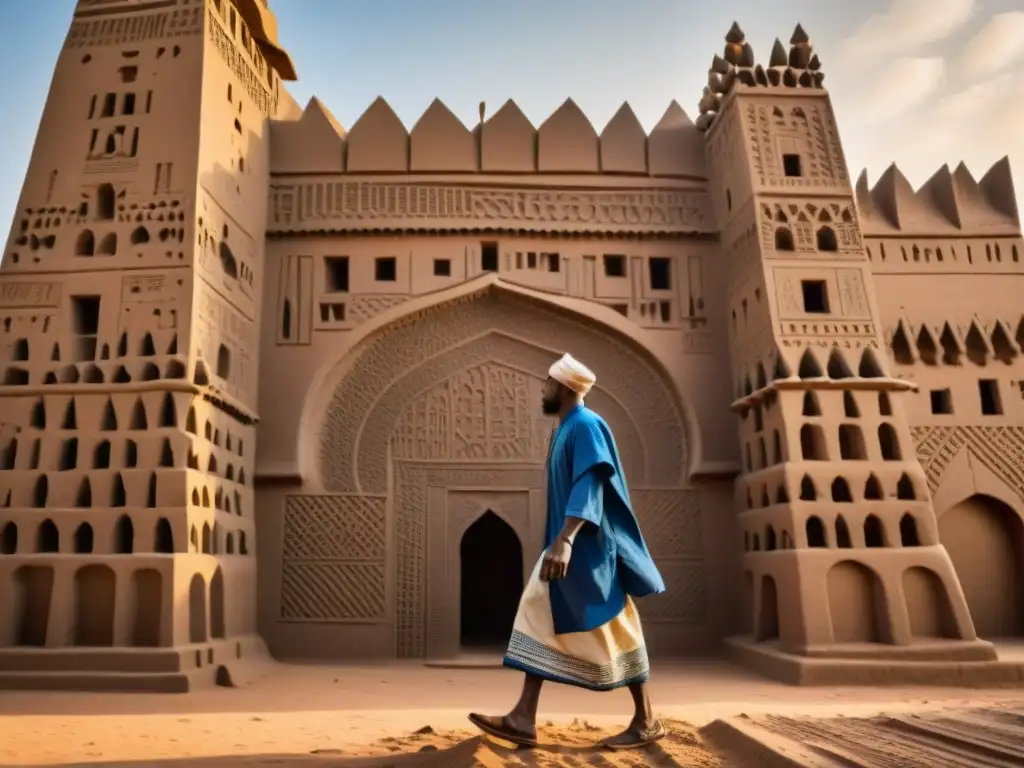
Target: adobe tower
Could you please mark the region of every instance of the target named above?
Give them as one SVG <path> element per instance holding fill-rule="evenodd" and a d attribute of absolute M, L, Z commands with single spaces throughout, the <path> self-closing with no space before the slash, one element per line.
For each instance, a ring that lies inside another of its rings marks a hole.
<path fill-rule="evenodd" d="M 743 559 L 749 638 L 729 640 L 735 652 L 750 664 L 780 676 L 824 682 L 850 672 L 843 661 L 891 659 L 907 662 L 987 661 L 997 659 L 993 644 L 978 638 L 956 573 L 940 537 L 925 474 L 916 456 L 904 401 L 917 385 L 889 374 L 881 319 L 853 192 L 829 95 L 808 37 L 798 24 L 787 49 L 776 39 L 767 68 L 755 63 L 753 50 L 736 24 L 727 35 L 724 56 L 714 58 L 697 123 L 706 129 L 711 186 L 727 269 L 730 341 L 743 467 L 735 486 L 735 500 L 745 553 Z M 904 674 L 924 679 L 935 673 L 925 665 Z"/>
<path fill-rule="evenodd" d="M 288 56 L 276 46 L 274 17 L 263 2 L 180 0 L 152 5 L 130 0 L 81 0 L 56 68 L 3 263 L 4 330 L 9 351 L 0 410 L 6 431 L 3 480 L 3 551 L 4 585 L 0 614 L 24 619 L 0 622 L 5 646 L 22 646 L 16 654 L 0 651 L 5 683 L 184 690 L 190 677 L 212 677 L 216 668 L 262 648 L 255 627 L 254 430 L 269 159 L 266 127 L 278 108 L 281 78 L 295 78 Z"/>

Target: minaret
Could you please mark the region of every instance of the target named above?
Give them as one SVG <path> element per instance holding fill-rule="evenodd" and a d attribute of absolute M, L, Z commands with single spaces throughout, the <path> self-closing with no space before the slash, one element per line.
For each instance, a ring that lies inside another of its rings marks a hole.
<path fill-rule="evenodd" d="M 269 161 L 267 119 L 275 117 L 283 79 L 295 79 L 291 63 L 276 41 L 276 23 L 265 2 L 208 0 L 140 4 L 127 0 L 80 0 L 53 78 L 0 272 L 6 356 L 0 402 L 4 449 L 0 485 L 0 585 L 0 633 L 0 665 L 2 686 L 183 690 L 199 677 L 211 680 L 263 648 L 256 634 L 253 469 L 259 322 Z"/>
<path fill-rule="evenodd" d="M 739 657 L 767 673 L 794 682 L 851 680 L 864 672 L 850 668 L 849 659 L 865 660 L 889 681 L 899 678 L 896 661 L 995 660 L 994 646 L 977 638 L 956 573 L 938 535 L 927 482 L 915 454 L 902 399 L 914 385 L 887 373 L 879 316 L 846 163 L 820 64 L 802 27 L 797 27 L 788 50 L 776 39 L 767 68 L 757 64 L 739 26 L 732 25 L 723 56 L 714 58 L 697 125 L 704 129 L 729 291 L 730 350 L 744 470 L 735 485 L 739 535 L 743 536 L 746 636 L 729 641 Z"/>

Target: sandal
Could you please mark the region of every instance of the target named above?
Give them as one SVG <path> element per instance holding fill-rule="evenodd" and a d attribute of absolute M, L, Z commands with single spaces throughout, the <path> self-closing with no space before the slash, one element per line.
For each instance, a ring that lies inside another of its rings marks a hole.
<path fill-rule="evenodd" d="M 601 746 L 606 749 L 613 751 L 621 751 L 644 748 L 664 738 L 668 733 L 663 724 L 658 720 L 649 730 L 641 731 L 630 728 L 618 735 L 604 741 Z"/>
<path fill-rule="evenodd" d="M 509 726 L 505 717 L 489 716 L 472 713 L 467 717 L 474 725 L 486 734 L 495 738 L 523 747 L 536 747 L 538 742 L 536 736 L 519 731 Z"/>

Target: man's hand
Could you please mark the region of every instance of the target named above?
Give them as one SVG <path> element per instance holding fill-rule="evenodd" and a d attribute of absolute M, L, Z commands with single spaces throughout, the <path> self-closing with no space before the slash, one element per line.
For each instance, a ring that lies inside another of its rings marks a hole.
<path fill-rule="evenodd" d="M 569 541 L 562 538 L 557 538 L 545 554 L 541 565 L 540 578 L 544 582 L 558 580 L 564 578 L 567 573 L 572 552 L 572 545 Z"/>

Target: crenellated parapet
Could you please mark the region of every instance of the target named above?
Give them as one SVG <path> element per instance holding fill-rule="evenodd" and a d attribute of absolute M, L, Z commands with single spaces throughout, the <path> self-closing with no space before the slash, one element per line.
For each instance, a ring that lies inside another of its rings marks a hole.
<path fill-rule="evenodd" d="M 1020 221 L 1009 158 L 1004 156 L 977 181 L 963 162 L 952 170 L 945 164 L 916 191 L 895 163 L 882 174 L 873 187 L 869 187 L 867 171 L 862 172 L 856 184 L 856 196 L 862 228 L 866 235 L 878 237 L 904 235 L 937 237 L 974 235 L 1014 237 L 1020 235 Z"/>
<path fill-rule="evenodd" d="M 754 51 L 738 24 L 734 22 L 726 36 L 726 45 L 722 56 L 715 55 L 708 73 L 708 85 L 704 88 L 699 105 L 700 114 L 695 124 L 699 130 L 707 130 L 713 123 L 726 96 L 736 87 L 761 88 L 799 88 L 822 89 L 824 78 L 819 58 L 814 52 L 809 37 L 801 25 L 797 25 L 791 38 L 788 52 L 777 37 L 774 43 L 767 67 L 756 63 Z"/>
<path fill-rule="evenodd" d="M 377 174 L 390 173 L 581 174 L 607 174 L 702 180 L 707 177 L 702 134 L 678 103 L 673 101 L 648 135 L 628 103 L 624 103 L 599 134 L 575 101 L 568 99 L 536 128 L 512 99 L 485 120 L 486 106 L 481 104 L 481 121 L 471 130 L 440 100 L 436 98 L 409 131 L 385 99 L 378 97 L 347 132 L 320 101 L 313 98 L 298 119 L 272 122 L 272 173 L 320 173 Z"/>

